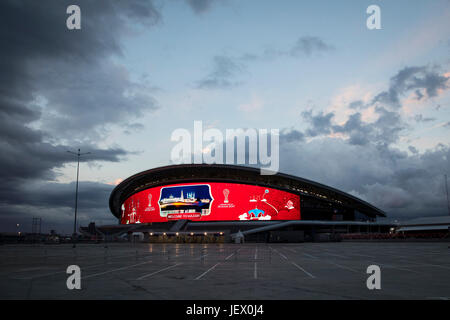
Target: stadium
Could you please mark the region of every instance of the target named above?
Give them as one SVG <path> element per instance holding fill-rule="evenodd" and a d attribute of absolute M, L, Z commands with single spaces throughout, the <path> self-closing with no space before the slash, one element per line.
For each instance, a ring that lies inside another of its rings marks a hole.
<path fill-rule="evenodd" d="M 119 224 L 102 231 L 109 234 L 119 233 L 138 234 L 149 241 L 188 242 L 199 238 L 225 242 L 290 242 L 339 240 L 341 234 L 358 233 L 387 233 L 393 225 L 377 222 L 377 218 L 387 216 L 383 211 L 368 203 L 349 194 L 316 182 L 286 174 L 261 175 L 259 169 L 245 166 L 210 164 L 184 164 L 156 168 L 135 174 L 123 181 L 112 191 L 109 202 L 110 211 L 118 220 Z"/>

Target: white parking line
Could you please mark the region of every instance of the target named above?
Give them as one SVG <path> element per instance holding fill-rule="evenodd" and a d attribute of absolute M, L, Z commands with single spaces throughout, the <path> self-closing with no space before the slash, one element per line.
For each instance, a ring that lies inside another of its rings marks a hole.
<path fill-rule="evenodd" d="M 435 264 L 421 263 L 417 263 L 409 261 L 404 260 L 404 262 L 411 264 L 414 264 L 416 266 L 429 266 L 441 268 L 446 269 L 450 269 L 450 267 L 446 266 L 439 265 Z"/>
<path fill-rule="evenodd" d="M 350 255 L 356 256 L 367 257 L 371 258 L 375 258 L 375 256 L 367 255 L 359 254 L 351 253 Z"/>
<path fill-rule="evenodd" d="M 254 267 L 254 279 L 257 279 L 257 263 L 255 260 Z"/>
<path fill-rule="evenodd" d="M 82 277 L 82 279 L 85 279 L 101 275 L 118 271 L 124 270 L 135 267 L 141 265 L 153 262 L 151 261 L 152 260 L 148 261 L 132 265 L 120 268 L 114 269 L 99 273 L 93 274 L 86 276 Z"/>
<path fill-rule="evenodd" d="M 353 272 L 358 273 L 358 271 L 349 267 L 344 266 L 330 261 L 326 261 L 326 262 L 336 266 L 340 268 L 348 270 Z"/>
<path fill-rule="evenodd" d="M 420 274 L 422 272 L 419 272 L 409 269 L 395 266 L 386 264 L 383 264 L 375 262 L 370 262 L 370 263 L 384 267 L 394 269 L 406 271 L 414 273 L 416 273 Z"/>
<path fill-rule="evenodd" d="M 196 278 L 193 280 L 198 280 L 200 279 L 209 272 L 215 268 L 220 264 L 220 262 L 216 264 L 212 267 L 206 271 Z"/>
<path fill-rule="evenodd" d="M 239 249 L 237 250 L 231 254 L 227 257 L 224 259 L 227 260 L 233 256 L 234 255 L 242 249 Z"/>
<path fill-rule="evenodd" d="M 424 265 L 430 266 L 442 268 L 446 269 L 450 269 L 450 267 L 446 266 L 439 265 L 433 264 L 426 264 Z"/>
<path fill-rule="evenodd" d="M 328 255 L 333 256 L 344 258 L 348 258 L 348 257 L 340 255 L 327 252 L 323 252 Z"/>
<path fill-rule="evenodd" d="M 30 280 L 47 277 L 54 275 L 60 274 L 62 273 L 66 273 L 66 268 L 65 270 L 48 273 L 34 276 L 21 278 L 14 277 L 14 279 L 21 280 Z M 104 263 L 100 264 L 98 264 L 85 267 L 80 267 L 81 270 L 84 270 L 92 268 L 99 266 L 103 266 L 106 264 Z"/>
<path fill-rule="evenodd" d="M 310 258 L 317 259 L 317 257 L 311 255 L 306 253 L 304 253 L 302 254 Z"/>
<path fill-rule="evenodd" d="M 285 255 L 278 251 L 279 250 L 274 249 L 270 248 L 277 253 L 282 257 L 287 260 L 289 259 L 285 256 Z"/>
<path fill-rule="evenodd" d="M 232 257 L 235 253 L 235 252 L 229 255 L 229 256 L 224 259 L 227 260 Z"/>
<path fill-rule="evenodd" d="M 294 262 L 291 262 L 292 264 L 300 270 L 304 272 L 306 274 L 312 278 L 316 278 L 315 276 L 308 272 L 304 269 L 298 265 Z"/>
<path fill-rule="evenodd" d="M 177 266 L 182 264 L 183 263 L 180 263 L 173 265 L 154 272 L 140 277 L 135 280 L 141 280 L 147 278 L 151 276 L 159 273 L 173 268 Z"/>

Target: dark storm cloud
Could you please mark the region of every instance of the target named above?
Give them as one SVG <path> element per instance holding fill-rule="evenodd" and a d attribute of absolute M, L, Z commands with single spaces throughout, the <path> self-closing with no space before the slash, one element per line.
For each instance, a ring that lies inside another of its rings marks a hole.
<path fill-rule="evenodd" d="M 317 115 L 313 115 L 312 109 L 308 111 L 302 112 L 302 116 L 305 120 L 311 124 L 310 128 L 306 130 L 306 135 L 312 137 L 320 135 L 325 135 L 331 133 L 332 129 L 332 124 L 331 122 L 334 115 L 333 113 L 329 113 L 325 114 L 323 112 L 319 112 Z"/>
<path fill-rule="evenodd" d="M 60 232 L 70 233 L 73 221 L 73 217 L 75 196 L 75 183 L 66 183 L 48 182 L 41 179 L 37 179 L 14 177 L 13 181 L 5 180 L 5 183 L 0 186 L 0 192 L 1 196 L 0 201 L 1 223 L 2 231 L 15 231 L 16 222 L 22 225 L 31 223 L 31 217 L 41 217 L 45 224 L 51 224 Z M 78 210 L 79 216 L 79 223 L 85 225 L 92 221 L 106 220 L 110 223 L 116 223 L 110 214 L 108 208 L 108 201 L 110 193 L 114 186 L 108 184 L 92 182 L 80 181 L 79 186 Z M 27 233 L 31 230 L 25 230 Z"/>
<path fill-rule="evenodd" d="M 420 152 L 413 146 L 408 146 L 408 149 L 411 153 L 416 154 Z"/>
<path fill-rule="evenodd" d="M 83 152 L 92 151 L 91 155 L 84 157 L 81 161 L 119 161 L 129 153 L 119 147 L 104 149 L 98 148 L 92 137 L 101 137 L 101 132 L 107 124 L 120 124 L 156 108 L 156 101 L 146 93 L 146 84 L 132 81 L 124 68 L 112 61 L 112 57 L 122 55 L 121 46 L 122 36 L 129 32 L 128 22 L 150 25 L 157 24 L 161 17 L 151 1 L 138 0 L 126 1 L 35 1 L 5 0 L 0 3 L 1 18 L 0 23 L 0 114 L 0 175 L 2 179 L 0 190 L 0 204 L 2 208 L 2 222 L 7 212 L 17 214 L 13 217 L 27 219 L 39 212 L 52 211 L 66 202 L 58 192 L 69 194 L 70 184 L 58 184 L 46 182 L 58 177 L 54 170 L 76 160 L 74 156 L 66 152 L 73 145 L 81 148 Z M 66 9 L 71 3 L 81 7 L 81 30 L 71 31 L 66 28 Z M 105 206 L 103 184 L 91 184 L 89 191 L 93 201 L 85 203 L 95 209 L 100 203 Z M 40 184 L 34 188 L 29 186 Z"/>
<path fill-rule="evenodd" d="M 415 92 L 417 100 L 421 100 L 424 96 L 421 92 L 420 90 L 416 90 Z"/>
<path fill-rule="evenodd" d="M 395 148 L 371 144 L 361 145 L 351 144 L 339 138 L 325 138 L 318 140 L 286 144 L 280 143 L 280 171 L 290 173 L 329 185 L 350 193 L 365 200 L 387 212 L 389 218 L 398 218 L 407 219 L 420 216 L 435 216 L 447 214 L 445 200 L 444 173 L 449 171 L 450 150 L 448 146 L 435 148 L 422 153 L 414 153 L 410 155 Z"/>
<path fill-rule="evenodd" d="M 8 195 L 1 204 L 15 205 L 19 204 L 22 205 L 42 207 L 61 207 L 73 208 L 75 197 L 74 192 L 76 187 L 74 182 L 70 183 L 42 182 L 35 182 L 23 186 L 19 189 L 11 189 L 3 191 Z M 105 209 L 108 202 L 109 196 L 114 186 L 107 184 L 92 182 L 87 182 L 83 181 L 79 183 L 79 198 L 78 205 L 81 210 L 93 208 L 100 209 Z M 43 189 L 47 191 L 44 193 L 39 192 Z"/>
<path fill-rule="evenodd" d="M 439 89 L 448 89 L 448 79 L 450 78 L 440 75 L 436 70 L 426 66 L 406 67 L 399 71 L 396 75 L 391 78 L 389 89 L 380 93 L 373 99 L 372 104 L 376 103 L 380 103 L 395 107 L 400 107 L 400 100 L 401 96 L 413 90 L 415 92 L 417 100 L 421 100 L 424 96 L 425 92 L 428 99 L 437 96 Z"/>
<path fill-rule="evenodd" d="M 0 4 L 1 13 L 7 13 L 0 23 L 3 25 L 0 32 L 3 50 L 0 54 L 2 72 L 0 76 L 2 83 L 0 91 L 2 99 L 2 109 L 9 99 L 22 104 L 26 107 L 37 98 L 44 98 L 47 112 L 42 114 L 44 125 L 60 135 L 73 136 L 83 130 L 94 130 L 107 124 L 120 122 L 130 116 L 141 116 L 143 111 L 155 109 L 157 105 L 153 98 L 146 94 L 146 85 L 133 82 L 125 69 L 110 60 L 112 56 L 122 55 L 120 40 L 127 30 L 126 19 L 149 24 L 157 23 L 160 19 L 160 15 L 151 2 L 134 0 L 125 2 L 97 1 L 64 1 L 39 3 L 31 1 L 7 1 Z M 66 9 L 69 4 L 77 4 L 81 7 L 82 19 L 82 30 L 70 31 L 65 27 Z"/>
<path fill-rule="evenodd" d="M 337 133 L 343 133 L 348 135 L 350 144 L 364 145 L 371 143 L 390 145 L 398 140 L 400 131 L 404 129 L 404 125 L 398 113 L 386 110 L 385 108 L 379 107 L 375 107 L 375 113 L 378 114 L 378 119 L 372 123 L 366 123 L 362 121 L 360 113 L 356 113 L 350 116 L 344 125 L 340 126 L 333 126 L 333 131 Z"/>
<path fill-rule="evenodd" d="M 43 139 L 74 138 L 75 134 L 85 139 L 93 135 L 92 131 L 107 124 L 120 122 L 131 116 L 140 116 L 145 109 L 155 108 L 156 104 L 153 98 L 145 94 L 145 85 L 132 82 L 124 68 L 113 63 L 109 58 L 121 54 L 120 38 L 127 29 L 125 19 L 153 24 L 159 22 L 160 16 L 150 1 L 141 1 L 137 0 L 124 2 L 98 1 L 57 1 L 52 2 L 12 1 L 0 2 L 1 19 L 0 38 L 2 49 L 0 53 L 0 130 L 3 139 L 9 142 L 18 142 L 37 143 Z M 65 26 L 67 16 L 66 9 L 69 4 L 76 4 L 81 7 L 82 19 L 82 30 L 70 31 Z M 45 131 L 30 128 L 29 123 L 40 121 Z"/>
<path fill-rule="evenodd" d="M 346 135 L 348 138 L 347 142 L 355 145 L 365 145 L 370 143 L 374 143 L 380 145 L 391 145 L 397 141 L 402 130 L 406 129 L 408 126 L 399 113 L 399 109 L 401 105 L 400 97 L 412 91 L 417 92 L 417 90 L 421 90 L 427 94 L 420 99 L 428 99 L 437 95 L 439 89 L 444 90 L 450 88 L 447 84 L 448 78 L 441 76 L 437 70 L 426 67 L 408 67 L 401 70 L 390 79 L 390 85 L 388 90 L 378 93 L 373 100 L 368 103 L 358 100 L 351 102 L 348 107 L 356 111 L 347 120 L 344 124 L 336 125 L 333 122 L 335 114 L 332 112 L 325 114 L 321 112 L 314 114 L 312 109 L 302 113 L 302 117 L 310 125 L 304 132 L 305 136 L 310 137 L 340 133 Z M 374 107 L 374 113 L 379 116 L 375 122 L 363 122 L 362 115 L 358 110 L 365 109 L 369 107 Z M 416 122 L 425 122 L 434 121 L 434 118 L 425 118 L 420 114 L 415 116 Z"/>
<path fill-rule="evenodd" d="M 418 89 L 427 94 L 420 99 L 428 99 L 437 95 L 439 89 L 447 90 L 447 78 L 440 76 L 438 72 L 424 67 L 410 67 L 399 71 L 391 80 L 389 89 L 378 94 L 374 100 L 366 104 L 358 100 L 348 106 L 354 111 L 343 124 L 335 124 L 335 113 L 315 112 L 311 110 L 302 113 L 302 118 L 308 126 L 303 132 L 291 128 L 286 135 L 287 139 L 282 139 L 283 131 L 280 140 L 280 170 L 295 174 L 336 187 L 368 201 L 386 211 L 390 217 L 406 219 L 421 216 L 436 216 L 446 214 L 444 182 L 443 175 L 450 170 L 450 149 L 448 145 L 439 145 L 432 149 L 420 152 L 413 146 L 408 147 L 409 153 L 394 146 L 399 141 L 401 132 L 408 127 L 399 110 L 401 106 L 401 96 L 411 91 Z M 370 123 L 362 120 L 362 115 L 358 110 L 373 107 L 378 119 Z M 413 119 L 417 122 L 424 122 L 436 120 L 418 115 Z M 321 137 L 321 139 L 307 139 L 312 137 Z"/>
<path fill-rule="evenodd" d="M 101 61 L 92 66 L 88 72 L 84 69 L 72 71 L 70 65 L 62 65 L 57 71 L 46 69 L 41 69 L 35 72 L 47 81 L 37 84 L 38 92 L 51 102 L 53 112 L 42 115 L 42 121 L 48 130 L 59 133 L 64 132 L 63 136 L 77 137 L 86 133 L 79 130 L 88 130 L 95 134 L 109 124 L 125 124 L 127 119 L 141 117 L 146 113 L 157 108 L 157 103 L 144 85 L 132 82 L 124 68 L 115 65 L 109 61 Z M 58 83 L 65 83 L 63 91 Z"/>
<path fill-rule="evenodd" d="M 303 112 L 302 117 L 310 126 L 306 129 L 304 133 L 306 137 L 313 137 L 327 135 L 337 133 L 341 133 L 348 136 L 348 143 L 358 145 L 364 145 L 371 143 L 383 144 L 388 145 L 398 140 L 399 133 L 405 126 L 402 121 L 399 114 L 381 107 L 375 107 L 375 113 L 378 114 L 378 119 L 372 123 L 363 122 L 361 113 L 357 112 L 351 115 L 344 124 L 340 125 L 332 124 L 335 116 L 334 112 L 326 113 L 320 112 L 314 115 L 312 110 Z"/>
<path fill-rule="evenodd" d="M 365 106 L 364 102 L 361 100 L 357 100 L 355 101 L 354 101 L 349 104 L 349 108 L 354 109 L 363 109 Z"/>
<path fill-rule="evenodd" d="M 286 143 L 303 141 L 305 136 L 303 132 L 299 131 L 300 130 L 291 129 L 289 130 L 285 129 L 280 132 L 280 137 L 279 137 L 281 145 L 282 143 Z"/>
<path fill-rule="evenodd" d="M 76 156 L 66 151 L 74 149 L 69 146 L 58 145 L 56 146 L 46 143 L 26 143 L 19 145 L 12 145 L 7 143 L 1 142 L 0 147 L 2 151 L 2 156 L 0 160 L 0 176 L 11 184 L 14 181 L 32 179 L 40 179 L 51 180 L 56 178 L 56 174 L 51 169 L 60 168 L 66 164 L 76 161 Z M 79 159 L 81 162 L 90 161 L 102 161 L 117 162 L 130 153 L 120 148 L 100 149 L 93 146 L 81 146 L 82 152 L 90 152 L 92 153 Z"/>

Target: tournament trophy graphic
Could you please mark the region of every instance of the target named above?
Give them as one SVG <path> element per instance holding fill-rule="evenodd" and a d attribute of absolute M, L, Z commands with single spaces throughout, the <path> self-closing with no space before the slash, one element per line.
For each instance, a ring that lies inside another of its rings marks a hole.
<path fill-rule="evenodd" d="M 228 198 L 230 191 L 228 189 L 224 189 L 223 191 L 224 197 L 224 203 L 228 203 L 229 202 Z"/>
<path fill-rule="evenodd" d="M 153 211 L 154 209 L 151 204 L 152 199 L 152 195 L 150 192 L 148 195 L 148 201 L 149 201 L 148 205 L 145 210 L 146 211 Z"/>

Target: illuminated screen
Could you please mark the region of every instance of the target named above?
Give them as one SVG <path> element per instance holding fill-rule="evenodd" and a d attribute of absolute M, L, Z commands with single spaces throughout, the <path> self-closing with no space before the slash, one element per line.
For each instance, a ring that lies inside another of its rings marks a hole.
<path fill-rule="evenodd" d="M 219 221 L 232 220 L 236 221 L 267 220 L 300 220 L 300 196 L 291 193 L 271 188 L 250 185 L 231 183 L 187 183 L 162 186 L 146 189 L 131 196 L 121 205 L 121 224 L 127 224 L 157 222 L 166 222 L 172 220 L 186 219 L 196 221 Z"/>

